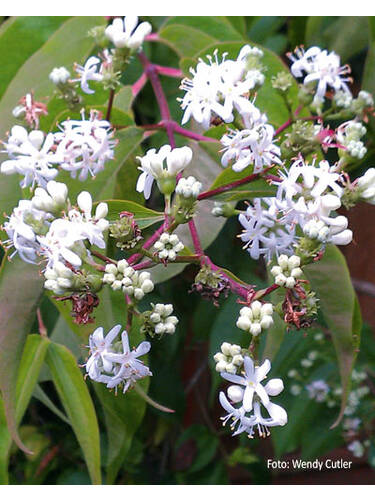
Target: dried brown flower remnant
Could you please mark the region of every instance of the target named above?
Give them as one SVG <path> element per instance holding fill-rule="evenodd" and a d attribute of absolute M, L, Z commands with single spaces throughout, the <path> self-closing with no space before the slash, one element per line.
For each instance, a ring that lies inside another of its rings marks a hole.
<path fill-rule="evenodd" d="M 97 295 L 91 292 L 85 292 L 81 293 L 75 293 L 71 295 L 63 297 L 54 297 L 56 300 L 61 301 L 72 300 L 72 312 L 71 314 L 74 319 L 74 323 L 78 324 L 82 324 L 93 323 L 94 319 L 90 316 L 93 312 L 95 307 L 99 306 L 99 299 Z"/>

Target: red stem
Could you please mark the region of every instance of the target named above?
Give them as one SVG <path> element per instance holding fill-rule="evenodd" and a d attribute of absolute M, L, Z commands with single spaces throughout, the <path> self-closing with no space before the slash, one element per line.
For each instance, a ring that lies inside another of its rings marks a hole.
<path fill-rule="evenodd" d="M 224 185 L 212 190 L 206 191 L 197 196 L 197 200 L 201 200 L 212 197 L 216 195 L 230 190 L 236 187 L 244 184 L 249 183 L 257 179 L 266 173 L 272 167 L 268 167 L 268 168 L 258 173 L 250 175 L 242 179 Z"/>

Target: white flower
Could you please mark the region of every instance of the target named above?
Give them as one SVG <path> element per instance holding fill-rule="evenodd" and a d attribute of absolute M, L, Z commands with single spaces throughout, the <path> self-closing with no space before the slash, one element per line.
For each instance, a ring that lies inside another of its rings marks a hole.
<path fill-rule="evenodd" d="M 288 55 L 293 62 L 291 69 L 292 74 L 296 77 L 301 77 L 306 74 L 303 81 L 304 85 L 317 81 L 316 93 L 314 99 L 314 103 L 319 104 L 323 102 L 328 86 L 337 91 L 341 90 L 349 94 L 351 94 L 346 82 L 352 81 L 346 75 L 351 72 L 349 66 L 340 66 L 340 57 L 332 51 L 328 54 L 327 50 L 322 50 L 318 47 L 311 47 L 305 53 L 303 49 L 298 49 L 295 51 L 296 55 Z"/>
<path fill-rule="evenodd" d="M 329 391 L 329 387 L 324 380 L 315 380 L 306 386 L 308 393 L 310 399 L 314 399 L 317 402 L 322 402 L 325 400 L 327 395 Z"/>
<path fill-rule="evenodd" d="M 280 203 L 276 203 L 276 198 L 254 198 L 253 205 L 249 205 L 245 213 L 239 214 L 239 221 L 244 229 L 240 237 L 243 242 L 246 242 L 245 248 L 253 259 L 258 259 L 263 254 L 268 261 L 275 255 L 279 255 L 280 253 L 293 254 L 293 246 L 296 241 L 295 230 L 295 225 L 280 221 L 277 217 L 280 210 Z"/>
<path fill-rule="evenodd" d="M 144 192 L 145 199 L 149 198 L 151 194 L 151 190 L 154 180 L 161 181 L 169 178 L 174 179 L 178 173 L 182 171 L 192 160 L 192 150 L 187 146 L 172 149 L 170 145 L 163 145 L 157 153 L 155 148 L 148 150 L 145 156 L 136 158 L 141 162 L 141 166 L 137 168 L 143 172 L 138 179 L 136 188 L 138 192 Z"/>
<path fill-rule="evenodd" d="M 356 431 L 359 427 L 361 423 L 361 419 L 357 418 L 345 418 L 347 419 L 343 420 L 343 429 L 349 431 Z"/>
<path fill-rule="evenodd" d="M 356 440 L 354 441 L 352 441 L 347 447 L 347 449 L 353 453 L 354 457 L 360 458 L 361 457 L 364 455 L 364 451 L 365 451 L 364 447 L 360 441 Z"/>
<path fill-rule="evenodd" d="M 300 259 L 298 256 L 294 255 L 290 257 L 284 254 L 282 254 L 277 258 L 278 266 L 272 266 L 270 273 L 274 276 L 276 285 L 283 286 L 287 288 L 292 288 L 296 285 L 296 280 L 302 276 L 302 271 L 300 267 Z"/>
<path fill-rule="evenodd" d="M 55 85 L 64 84 L 67 82 L 70 77 L 70 73 L 66 68 L 62 66 L 63 67 L 55 67 L 51 72 L 49 76 L 49 78 Z"/>
<path fill-rule="evenodd" d="M 33 198 L 32 199 L 32 206 L 37 209 L 42 210 L 46 212 L 55 212 L 64 208 L 67 202 L 68 190 L 66 184 L 57 182 L 52 180 L 48 182 L 45 189 L 39 187 L 35 189 Z"/>
<path fill-rule="evenodd" d="M 232 400 L 234 404 L 240 404 L 239 407 L 232 406 L 222 391 L 219 398 L 221 404 L 228 413 L 228 416 L 222 418 L 225 424 L 229 419 L 233 419 L 232 430 L 234 430 L 237 423 L 239 423 L 234 435 L 244 432 L 248 433 L 249 437 L 253 437 L 254 432 L 253 428 L 257 426 L 260 437 L 265 437 L 269 434 L 268 427 L 283 425 L 287 424 L 287 415 L 284 409 L 280 406 L 275 404 L 270 401 L 270 396 L 275 396 L 281 393 L 284 387 L 283 383 L 281 379 L 270 379 L 264 387 L 261 383 L 266 377 L 271 368 L 270 360 L 265 360 L 261 366 L 255 368 L 253 361 L 247 355 L 244 359 L 244 375 L 242 376 L 231 374 L 225 372 L 221 373 L 222 377 L 236 385 L 228 388 L 228 395 Z M 265 407 L 270 417 L 263 417 L 261 414 L 261 404 Z"/>
<path fill-rule="evenodd" d="M 267 303 L 263 304 L 258 301 L 254 301 L 248 306 L 241 308 L 239 317 L 236 323 L 237 327 L 245 331 L 249 331 L 254 337 L 260 334 L 262 330 L 269 328 L 273 324 L 273 320 L 272 316 L 273 312 L 273 307 L 271 303 Z"/>
<path fill-rule="evenodd" d="M 144 365 L 142 361 L 138 360 L 137 358 L 148 353 L 151 347 L 150 343 L 145 341 L 139 344 L 137 348 L 133 350 L 130 350 L 128 334 L 124 330 L 121 335 L 122 345 L 122 353 L 113 353 L 109 352 L 105 354 L 105 360 L 110 363 L 113 363 L 112 371 L 113 375 L 101 374 L 96 381 L 101 382 L 106 384 L 107 388 L 114 388 L 123 383 L 123 394 L 131 387 L 135 385 L 137 381 L 147 376 L 151 376 L 152 374 L 148 367 Z M 117 325 L 116 335 L 121 328 L 121 325 Z"/>
<path fill-rule="evenodd" d="M 54 144 L 54 134 L 50 133 L 45 138 L 42 131 L 34 130 L 29 133 L 24 127 L 18 126 L 13 126 L 7 143 L 4 143 L 5 150 L 8 154 L 10 159 L 5 161 L 1 164 L 1 172 L 7 175 L 17 173 L 23 175 L 24 179 L 20 183 L 22 188 L 31 185 L 33 188 L 35 184 L 45 187 L 48 181 L 56 177 L 58 170 L 54 168 L 51 168 L 52 164 L 61 163 L 61 157 L 57 154 L 51 151 Z"/>
<path fill-rule="evenodd" d="M 156 243 L 154 244 L 154 248 L 157 252 L 159 259 L 164 260 L 174 261 L 178 253 L 184 248 L 184 244 L 180 240 L 176 234 L 169 235 L 171 234 L 164 232 L 160 237 Z"/>
<path fill-rule="evenodd" d="M 254 166 L 254 174 L 262 171 L 263 167 L 275 164 L 281 164 L 280 155 L 280 148 L 273 143 L 274 129 L 271 125 L 264 123 L 264 118 L 251 123 L 251 128 L 246 128 L 240 131 L 231 130 L 221 138 L 224 153 L 221 160 L 222 165 L 226 167 L 232 162 L 231 168 L 238 173 L 250 165 Z"/>
<path fill-rule="evenodd" d="M 85 365 L 87 373 L 92 380 L 98 381 L 103 372 L 111 372 L 113 368 L 113 363 L 107 359 L 108 354 L 113 352 L 113 348 L 112 344 L 121 329 L 121 325 L 117 325 L 111 329 L 104 338 L 104 330 L 102 327 L 98 327 L 89 337 L 90 356 Z"/>
<path fill-rule="evenodd" d="M 371 204 L 375 204 L 375 168 L 371 167 L 366 171 L 364 175 L 358 178 L 356 182 L 356 185 L 359 190 L 361 199 L 362 199 Z"/>
<path fill-rule="evenodd" d="M 113 132 L 110 123 L 105 120 L 101 120 L 98 112 L 92 110 L 90 113 L 90 118 L 86 121 L 84 111 L 81 112 L 82 120 L 67 120 L 58 125 L 61 131 L 55 134 L 55 139 L 58 144 L 57 149 L 57 153 L 61 161 L 61 168 L 71 172 L 71 176 L 75 178 L 80 170 L 78 178 L 82 181 L 86 180 L 89 174 L 94 176 L 104 169 L 106 162 L 114 158 L 114 147 L 116 142 L 113 138 Z"/>
<path fill-rule="evenodd" d="M 192 176 L 187 177 L 189 178 L 180 178 L 176 187 L 175 192 L 184 198 L 192 198 L 196 199 L 200 193 L 203 185 Z"/>
<path fill-rule="evenodd" d="M 29 263 L 36 264 L 40 248 L 37 239 L 37 235 L 46 232 L 48 229 L 50 216 L 43 211 L 38 210 L 34 208 L 30 200 L 20 200 L 18 206 L 13 211 L 8 221 L 4 222 L 4 229 L 10 239 L 3 242 L 5 247 L 14 247 L 15 251 L 11 254 L 10 259 L 17 252 L 22 260 Z"/>
<path fill-rule="evenodd" d="M 130 15 L 123 18 L 115 18 L 111 24 L 105 29 L 105 34 L 110 41 L 118 48 L 122 48 L 126 47 L 135 50 L 141 46 L 146 36 L 151 33 L 152 27 L 150 23 L 144 22 L 138 25 L 138 16 Z"/>
<path fill-rule="evenodd" d="M 108 212 L 108 207 L 106 203 L 99 203 L 96 209 L 94 218 L 92 215 L 92 199 L 90 193 L 83 191 L 77 196 L 77 203 L 80 211 L 73 209 L 69 211 L 68 216 L 69 220 L 72 222 L 72 226 L 75 233 L 81 236 L 76 239 L 88 239 L 91 244 L 103 249 L 106 246 L 103 233 L 108 227 L 109 223 L 105 218 Z"/>
<path fill-rule="evenodd" d="M 86 62 L 84 66 L 76 64 L 75 67 L 75 71 L 81 76 L 77 79 L 71 81 L 75 82 L 79 80 L 82 91 L 87 94 L 92 94 L 96 92 L 94 90 L 90 89 L 89 84 L 90 80 L 99 82 L 103 80 L 102 67 L 102 62 L 99 58 L 95 56 L 91 56 Z"/>
<path fill-rule="evenodd" d="M 233 113 L 234 108 L 244 116 L 261 114 L 249 100 L 247 94 L 262 79 L 259 74 L 253 71 L 246 71 L 246 67 L 248 52 L 244 47 L 241 51 L 236 61 L 224 59 L 227 54 L 223 54 L 221 63 L 215 50 L 213 57 L 207 55 L 208 64 L 200 58 L 196 69 L 190 68 L 192 79 L 185 78 L 181 83 L 180 89 L 187 91 L 185 96 L 179 100 L 184 111 L 182 122 L 184 125 L 192 117 L 206 129 L 210 127 L 211 115 L 213 113 L 227 123 L 232 122 L 234 118 Z"/>
<path fill-rule="evenodd" d="M 72 222 L 66 219 L 55 219 L 50 226 L 48 232 L 45 236 L 38 236 L 37 240 L 40 246 L 40 253 L 47 258 L 47 267 L 51 268 L 59 261 L 63 262 L 65 260 L 75 267 L 80 267 L 82 263 L 80 256 L 75 252 L 79 249 L 80 253 L 86 251 L 80 242 L 83 238 L 79 231 L 77 232 L 76 228 Z"/>

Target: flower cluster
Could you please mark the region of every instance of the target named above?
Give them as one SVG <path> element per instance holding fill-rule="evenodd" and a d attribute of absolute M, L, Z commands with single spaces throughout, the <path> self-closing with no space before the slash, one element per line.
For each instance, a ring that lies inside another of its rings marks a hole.
<path fill-rule="evenodd" d="M 233 122 L 234 117 L 233 113 L 235 109 L 244 116 L 253 114 L 254 106 L 246 97 L 247 93 L 258 85 L 262 85 L 264 81 L 264 76 L 261 71 L 260 60 L 263 56 L 263 52 L 257 48 L 246 45 L 241 50 L 236 60 L 226 60 L 225 55 L 220 62 L 216 50 L 213 57 L 207 55 L 208 63 L 200 59 L 196 69 L 191 68 L 192 79 L 185 78 L 182 82 L 180 88 L 186 92 L 185 96 L 179 101 L 184 112 L 182 124 L 187 123 L 191 117 L 206 129 L 210 126 L 212 116 L 217 116 L 227 123 Z"/>
<path fill-rule="evenodd" d="M 273 324 L 273 320 L 272 316 L 273 312 L 273 307 L 271 303 L 267 303 L 263 304 L 258 301 L 254 301 L 248 306 L 241 308 L 239 317 L 236 323 L 237 327 L 245 331 L 250 332 L 252 336 L 257 336 L 264 330 L 268 328 Z"/>
<path fill-rule="evenodd" d="M 25 176 L 20 184 L 23 188 L 31 185 L 32 189 L 35 185 L 45 188 L 48 182 L 53 179 L 59 174 L 56 166 L 71 172 L 72 177 L 76 177 L 79 170 L 80 172 L 78 178 L 82 181 L 86 180 L 89 173 L 93 176 L 103 169 L 106 162 L 114 157 L 114 146 L 113 133 L 110 129 L 110 123 L 100 119 L 97 112 L 91 111 L 89 120 L 86 120 L 82 111 L 82 120 L 67 120 L 59 125 L 60 132 L 50 133 L 45 137 L 43 131 L 35 130 L 28 133 L 24 127 L 16 125 L 12 129 L 7 141 L 4 145 L 9 158 L 1 164 L 1 172 L 8 175 L 16 173 Z"/>
<path fill-rule="evenodd" d="M 109 284 L 113 290 L 121 290 L 128 295 L 135 298 L 135 300 L 141 300 L 145 294 L 150 293 L 154 288 L 150 273 L 145 271 L 141 272 L 137 271 L 124 259 L 117 261 L 117 264 L 107 264 L 105 267 L 105 272 L 103 278 L 103 283 Z"/>
<path fill-rule="evenodd" d="M 235 344 L 231 344 L 227 342 L 222 343 L 220 348 L 221 352 L 216 353 L 214 356 L 214 360 L 216 364 L 215 368 L 217 372 L 225 372 L 234 374 L 238 372 L 242 367 L 244 362 L 244 358 L 242 354 L 242 349 L 239 345 Z"/>
<path fill-rule="evenodd" d="M 241 130 L 231 130 L 221 138 L 224 153 L 221 159 L 221 164 L 225 167 L 231 163 L 232 169 L 238 173 L 250 165 L 253 165 L 253 173 L 260 173 L 264 168 L 276 164 L 281 164 L 280 155 L 280 148 L 274 144 L 274 129 L 271 124 L 266 123 L 266 117 L 263 115 L 256 119 L 246 119 L 245 128 Z"/>
<path fill-rule="evenodd" d="M 319 106 L 324 102 L 325 95 L 328 87 L 333 89 L 336 92 L 341 91 L 351 95 L 347 83 L 351 81 L 351 78 L 347 76 L 350 72 L 349 66 L 341 66 L 340 59 L 336 53 L 322 50 L 318 47 L 314 46 L 305 51 L 301 48 L 297 48 L 294 54 L 288 54 L 293 63 L 291 67 L 291 73 L 296 77 L 304 77 L 303 82 L 304 86 L 313 85 L 317 82 L 314 99 L 314 103 Z"/>
<path fill-rule="evenodd" d="M 188 199 L 196 199 L 200 193 L 202 188 L 202 183 L 198 181 L 194 176 L 190 176 L 187 178 L 180 178 L 178 182 L 175 190 L 176 194 L 183 198 Z"/>
<path fill-rule="evenodd" d="M 100 326 L 90 335 L 89 340 L 90 355 L 85 365 L 88 376 L 96 382 L 104 383 L 109 389 L 121 387 L 124 393 L 141 379 L 152 375 L 151 371 L 138 358 L 148 353 L 151 347 L 150 342 L 143 342 L 134 350 L 130 350 L 128 334 L 125 330 L 121 335 L 121 342 L 113 343 L 123 326 L 115 325 L 104 338 L 104 329 Z"/>
<path fill-rule="evenodd" d="M 220 403 L 227 413 L 226 417 L 221 417 L 224 425 L 232 419 L 231 428 L 234 436 L 246 432 L 249 438 L 254 438 L 254 428 L 257 429 L 260 437 L 265 437 L 269 435 L 269 427 L 282 426 L 287 423 L 287 413 L 282 407 L 271 402 L 270 396 L 276 396 L 281 393 L 284 387 L 283 383 L 281 379 L 270 379 L 264 387 L 261 383 L 266 377 L 271 368 L 271 364 L 269 360 L 265 360 L 261 366 L 254 366 L 254 362 L 249 356 L 245 356 L 244 361 L 244 370 L 243 375 L 238 375 L 222 372 L 221 377 L 235 385 L 228 386 L 227 394 L 220 392 L 219 399 Z M 262 416 L 261 407 L 263 405 L 268 413 L 267 417 Z"/>
<path fill-rule="evenodd" d="M 300 267 L 300 258 L 294 255 L 290 257 L 284 254 L 282 254 L 277 258 L 278 266 L 273 266 L 270 272 L 274 277 L 276 285 L 283 286 L 287 288 L 293 288 L 296 284 L 296 280 L 302 276 L 302 271 Z"/>
<path fill-rule="evenodd" d="M 107 203 L 100 203 L 97 207 L 94 215 L 92 215 L 92 202 L 91 195 L 84 191 L 77 196 L 77 208 L 72 207 L 67 199 L 67 189 L 65 184 L 49 180 L 45 190 L 41 188 L 37 189 L 32 200 L 21 200 L 8 219 L 4 224 L 4 228 L 10 239 L 4 243 L 8 246 L 13 246 L 23 260 L 32 263 L 37 263 L 40 256 L 46 263 L 46 268 L 53 268 L 57 262 L 68 263 L 75 267 L 80 267 L 90 254 L 84 245 L 85 241 L 104 249 L 105 245 L 103 233 L 108 227 L 109 223 L 105 218 L 108 211 Z M 62 208 L 61 217 L 55 218 L 57 207 Z M 67 212 L 63 209 L 67 206 Z"/>
<path fill-rule="evenodd" d="M 164 232 L 160 237 L 156 243 L 154 244 L 154 248 L 157 253 L 159 259 L 163 261 L 174 261 L 176 258 L 178 253 L 182 251 L 184 247 L 183 243 L 181 242 L 176 234 L 171 234 Z"/>
<path fill-rule="evenodd" d="M 171 335 L 175 333 L 176 327 L 179 321 L 176 316 L 172 315 L 173 311 L 173 304 L 159 304 L 151 304 L 153 310 L 143 313 L 143 317 L 144 323 L 142 327 L 142 331 L 148 334 L 152 337 L 156 336 L 161 337 L 166 333 Z"/>

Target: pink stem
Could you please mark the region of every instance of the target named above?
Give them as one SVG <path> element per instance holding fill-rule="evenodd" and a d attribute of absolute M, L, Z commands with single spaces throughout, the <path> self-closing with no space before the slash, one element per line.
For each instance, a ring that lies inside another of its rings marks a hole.
<path fill-rule="evenodd" d="M 150 259 L 135 265 L 132 267 L 136 270 L 146 269 L 152 267 L 157 264 L 154 261 Z"/>
<path fill-rule="evenodd" d="M 161 129 L 166 129 L 168 125 L 168 127 L 173 130 L 173 132 L 185 137 L 198 141 L 209 142 L 215 142 L 215 143 L 219 142 L 218 140 L 213 138 L 204 136 L 181 127 L 175 121 L 171 120 L 162 120 L 156 124 L 150 124 L 142 125 L 142 128 L 150 130 Z"/>
<path fill-rule="evenodd" d="M 155 42 L 159 41 L 160 39 L 158 34 L 156 33 L 152 33 L 148 35 L 145 38 L 146 41 Z"/>
<path fill-rule="evenodd" d="M 193 219 L 191 219 L 188 224 L 189 224 L 189 227 L 194 247 L 195 251 L 197 255 L 204 255 L 203 249 L 202 248 L 197 230 L 195 223 Z"/>
<path fill-rule="evenodd" d="M 176 68 L 169 67 L 157 65 L 155 65 L 155 68 L 159 74 L 175 78 L 181 78 L 183 77 L 183 73 L 180 69 Z"/>
<path fill-rule="evenodd" d="M 132 93 L 134 97 L 136 97 L 145 85 L 147 82 L 147 76 L 145 72 L 140 76 L 140 77 L 132 86 Z"/>

